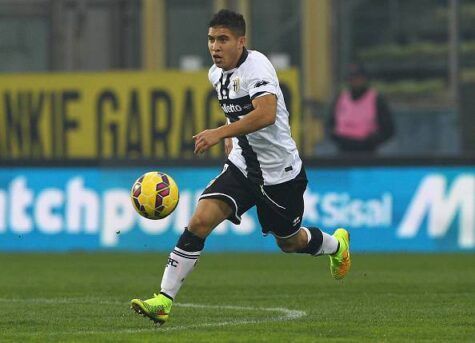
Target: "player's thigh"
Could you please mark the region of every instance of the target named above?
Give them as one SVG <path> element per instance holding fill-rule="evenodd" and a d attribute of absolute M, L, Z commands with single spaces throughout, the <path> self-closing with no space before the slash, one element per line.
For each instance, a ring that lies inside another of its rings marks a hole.
<path fill-rule="evenodd" d="M 232 214 L 233 210 L 227 203 L 219 199 L 208 199 L 203 199 L 199 201 L 194 213 L 191 218 L 187 229 L 196 235 L 203 238 L 207 237 L 213 229 Z"/>
<path fill-rule="evenodd" d="M 257 210 L 259 221 L 261 224 L 263 233 L 271 233 L 278 238 L 285 239 L 289 238 L 296 234 L 300 227 L 304 210 L 304 193 L 307 185 L 307 181 L 304 170 L 297 178 L 288 182 L 282 184 L 271 186 L 265 186 L 263 197 L 257 204 Z"/>
<path fill-rule="evenodd" d="M 303 201 L 296 197 L 289 197 L 280 201 L 275 195 L 272 199 L 283 208 L 278 208 L 266 202 L 259 202 L 257 205 L 257 212 L 259 221 L 262 227 L 262 230 L 264 234 L 272 233 L 275 237 L 284 239 L 292 237 L 299 230 L 302 219 L 304 206 Z"/>
<path fill-rule="evenodd" d="M 226 219 L 230 220 L 233 224 L 239 225 L 241 221 L 241 216 L 250 208 L 255 205 L 256 197 L 255 193 L 250 183 L 235 166 L 228 162 L 224 167 L 222 172 L 213 180 L 209 184 L 200 197 L 200 202 L 206 199 L 216 199 L 225 202 L 232 210 L 231 214 Z"/>

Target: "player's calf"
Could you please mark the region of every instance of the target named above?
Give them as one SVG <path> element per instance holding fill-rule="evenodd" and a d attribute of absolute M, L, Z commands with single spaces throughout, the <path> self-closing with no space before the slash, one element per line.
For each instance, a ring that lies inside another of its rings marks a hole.
<path fill-rule="evenodd" d="M 296 253 L 303 249 L 307 246 L 307 237 L 304 231 L 300 230 L 296 233 L 296 234 L 288 238 L 282 238 L 276 237 L 276 240 L 277 244 L 281 250 L 285 253 Z"/>

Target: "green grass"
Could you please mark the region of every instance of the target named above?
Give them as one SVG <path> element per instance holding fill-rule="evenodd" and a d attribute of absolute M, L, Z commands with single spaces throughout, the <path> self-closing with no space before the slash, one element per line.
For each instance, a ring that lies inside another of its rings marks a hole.
<path fill-rule="evenodd" d="M 370 341 L 374 342 L 429 341 L 475 341 L 475 255 L 468 254 L 452 255 L 353 255 L 353 271 L 344 281 L 338 283 L 330 278 L 327 257 L 312 258 L 298 255 L 270 254 L 204 254 L 194 272 L 190 275 L 177 299 L 170 322 L 160 329 L 130 310 L 128 302 L 133 297 L 148 297 L 158 290 L 166 256 L 162 254 L 0 254 L 1 277 L 0 282 L 0 342 L 53 342 L 57 341 L 90 342 L 152 342 L 315 342 Z M 299 314 L 303 310 L 305 315 L 297 319 L 288 319 Z M 273 310 L 268 308 L 286 308 L 288 312 Z M 192 307 L 186 304 L 201 304 L 205 307 Z"/>

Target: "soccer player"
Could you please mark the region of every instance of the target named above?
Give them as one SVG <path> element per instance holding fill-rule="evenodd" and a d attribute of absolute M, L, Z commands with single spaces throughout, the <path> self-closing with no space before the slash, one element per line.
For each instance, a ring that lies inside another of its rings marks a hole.
<path fill-rule="evenodd" d="M 331 275 L 336 279 L 342 279 L 350 269 L 349 234 L 345 229 L 339 228 L 331 236 L 317 228 L 301 227 L 304 204 L 303 195 L 307 185 L 307 177 L 295 143 L 290 134 L 289 116 L 275 70 L 269 60 L 260 52 L 246 49 L 245 21 L 242 15 L 228 10 L 221 10 L 213 16 L 209 24 L 208 35 L 208 47 L 214 64 L 209 71 L 209 79 L 216 91 L 220 105 L 227 118 L 227 125 L 202 131 L 194 136 L 196 154 L 201 154 L 224 139 L 228 158 L 221 173 L 208 185 L 201 196 L 195 211 L 174 249 L 169 256 L 162 280 L 160 293 L 149 300 L 132 299 L 131 305 L 134 310 L 160 324 L 167 321 L 174 300 L 183 282 L 195 265 L 204 247 L 206 238 L 214 228 L 226 219 L 236 224 L 240 223 L 242 214 L 255 205 L 263 234 L 272 234 L 281 250 L 287 253 L 302 253 L 314 256 L 329 255 Z"/>

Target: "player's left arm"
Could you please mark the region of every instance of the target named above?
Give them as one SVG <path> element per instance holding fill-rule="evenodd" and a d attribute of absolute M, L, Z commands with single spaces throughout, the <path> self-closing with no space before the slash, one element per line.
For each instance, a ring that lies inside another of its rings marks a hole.
<path fill-rule="evenodd" d="M 257 97 L 252 100 L 253 110 L 239 120 L 229 124 L 221 126 L 215 129 L 204 130 L 193 137 L 195 141 L 195 153 L 203 153 L 223 139 L 233 137 L 244 135 L 254 132 L 271 125 L 275 123 L 277 107 L 277 100 L 276 95 L 269 93 Z"/>

